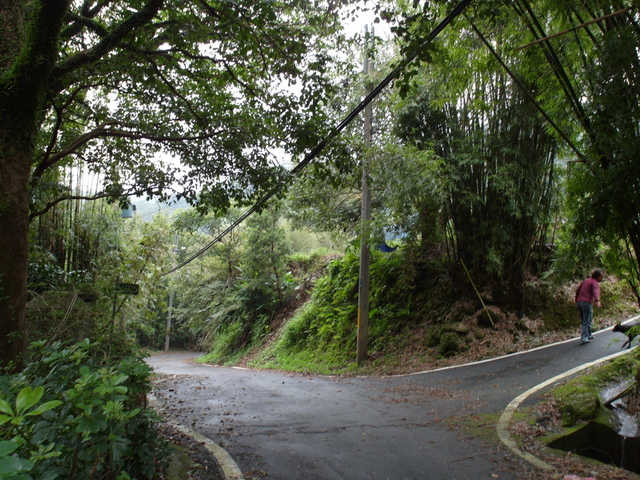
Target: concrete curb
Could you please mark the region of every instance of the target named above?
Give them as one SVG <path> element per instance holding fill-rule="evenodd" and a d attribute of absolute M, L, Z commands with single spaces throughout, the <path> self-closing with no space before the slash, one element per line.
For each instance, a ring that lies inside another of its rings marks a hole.
<path fill-rule="evenodd" d="M 226 480 L 244 480 L 243 475 L 233 458 L 225 450 L 210 439 L 198 433 L 193 431 L 182 425 L 175 422 L 169 422 L 167 423 L 199 442 L 212 453 L 221 469 Z"/>
<path fill-rule="evenodd" d="M 620 356 L 627 354 L 631 350 L 625 350 L 580 366 L 576 367 L 535 386 L 520 395 L 510 402 L 503 412 L 497 424 L 497 432 L 500 440 L 506 446 L 516 455 L 522 458 L 537 467 L 546 470 L 553 470 L 556 468 L 533 455 L 519 449 L 516 442 L 511 436 L 509 432 L 509 425 L 515 412 L 522 403 L 531 395 L 565 378 L 591 367 L 608 361 Z"/>
<path fill-rule="evenodd" d="M 231 456 L 221 447 L 212 440 L 176 422 L 171 421 L 166 423 L 182 432 L 184 434 L 189 436 L 203 445 L 206 449 L 210 451 L 222 471 L 225 480 L 245 480 L 241 470 Z M 160 404 L 156 397 L 151 394 L 147 396 L 149 404 L 156 410 L 159 410 Z"/>

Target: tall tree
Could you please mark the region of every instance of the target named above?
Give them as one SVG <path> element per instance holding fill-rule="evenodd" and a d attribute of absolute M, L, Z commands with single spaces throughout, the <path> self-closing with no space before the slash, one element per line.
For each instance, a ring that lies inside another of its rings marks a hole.
<path fill-rule="evenodd" d="M 637 260 L 640 256 L 639 190 L 640 178 L 636 158 L 640 144 L 637 126 L 639 118 L 640 32 L 636 1 L 584 0 L 572 2 L 548 0 L 492 0 L 474 4 L 456 30 L 457 39 L 444 41 L 437 55 L 446 58 L 460 58 L 455 44 L 467 44 L 470 52 L 479 51 L 473 42 L 485 49 L 494 61 L 499 62 L 504 73 L 488 83 L 498 92 L 503 88 L 521 91 L 523 107 L 526 103 L 544 119 L 545 135 L 555 137 L 564 148 L 559 157 L 571 161 L 570 177 L 575 226 L 573 234 L 577 245 L 589 237 L 627 246 L 637 279 L 640 272 Z M 406 40 L 407 50 L 422 42 L 429 22 L 438 8 L 447 8 L 452 2 L 424 2 L 423 7 L 405 14 L 404 21 L 393 29 Z M 433 96 L 440 103 L 453 91 L 458 91 L 461 78 L 471 71 L 478 80 L 475 85 L 487 80 L 486 74 L 494 70 L 470 60 L 450 64 L 452 72 L 445 87 Z M 483 142 L 494 125 L 490 121 L 478 124 L 479 139 Z M 474 109 L 486 105 L 481 98 L 473 105 Z M 505 147 L 507 137 L 494 137 Z M 419 69 L 412 69 L 407 76 L 416 75 Z M 510 152 L 493 150 L 503 157 Z M 435 132 L 450 137 L 451 131 Z M 409 82 L 405 82 L 404 89 L 408 92 Z M 523 153 L 533 151 L 528 146 Z"/>
<path fill-rule="evenodd" d="M 244 254 L 244 273 L 245 281 L 255 289 L 267 292 L 279 301 L 284 300 L 285 290 L 285 277 L 287 265 L 287 258 L 290 253 L 290 247 L 287 241 L 285 229 L 280 223 L 280 217 L 279 206 L 272 206 L 247 221 L 247 244 Z"/>
<path fill-rule="evenodd" d="M 301 2 L 190 0 L 77 1 L 63 0 L 0 0 L 0 299 L 0 365 L 14 359 L 23 349 L 24 309 L 26 300 L 27 242 L 29 220 L 71 196 L 57 183 L 56 168 L 72 164 L 104 175 L 103 188 L 90 197 L 107 197 L 116 202 L 130 195 L 182 195 L 202 209 L 224 210 L 234 201 L 244 205 L 281 180 L 283 173 L 271 152 L 282 146 L 294 155 L 315 141 L 322 130 L 316 112 L 326 94 L 325 73 L 334 62 L 325 52 L 323 36 L 337 31 L 337 12 L 333 3 Z"/>

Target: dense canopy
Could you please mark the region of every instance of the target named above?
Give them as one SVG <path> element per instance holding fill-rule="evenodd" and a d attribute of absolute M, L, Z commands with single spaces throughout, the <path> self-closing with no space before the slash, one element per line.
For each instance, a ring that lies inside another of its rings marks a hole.
<path fill-rule="evenodd" d="M 332 91 L 327 72 L 336 67 L 323 38 L 338 31 L 338 13 L 333 3 L 253 1 L 249 2 L 146 0 L 105 2 L 97 1 L 30 1 L 8 0 L 0 3 L 0 220 L 2 224 L 0 270 L 2 293 L 10 299 L 0 307 L 0 334 L 4 338 L 22 330 L 26 296 L 27 234 L 29 218 L 42 214 L 64 199 L 86 195 L 125 202 L 128 195 L 182 196 L 203 209 L 225 210 L 234 202 L 244 204 L 275 184 L 284 173 L 274 152 L 283 150 L 295 156 L 321 135 L 319 108 Z M 59 181 L 59 168 L 71 165 L 101 175 L 101 186 L 89 194 L 68 191 Z M 0 348 L 4 360 L 13 358 L 20 342 L 15 337 L 12 348 Z"/>

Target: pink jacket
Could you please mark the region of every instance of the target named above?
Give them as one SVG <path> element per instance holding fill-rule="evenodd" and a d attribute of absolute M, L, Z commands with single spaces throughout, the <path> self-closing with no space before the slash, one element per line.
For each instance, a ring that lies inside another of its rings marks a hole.
<path fill-rule="evenodd" d="M 587 278 L 579 286 L 576 291 L 575 298 L 575 302 L 586 302 L 591 304 L 597 302 L 600 298 L 600 289 L 599 282 L 593 278 Z"/>

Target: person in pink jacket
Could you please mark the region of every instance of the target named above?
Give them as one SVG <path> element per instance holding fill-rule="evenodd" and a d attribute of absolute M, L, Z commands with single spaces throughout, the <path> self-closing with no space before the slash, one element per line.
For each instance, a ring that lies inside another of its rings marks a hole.
<path fill-rule="evenodd" d="M 578 287 L 575 294 L 575 301 L 579 311 L 581 324 L 581 329 L 580 346 L 589 343 L 594 338 L 592 334 L 593 304 L 601 308 L 600 293 L 600 287 L 599 283 L 603 278 L 603 272 L 599 269 L 595 269 L 590 278 L 585 279 Z"/>

